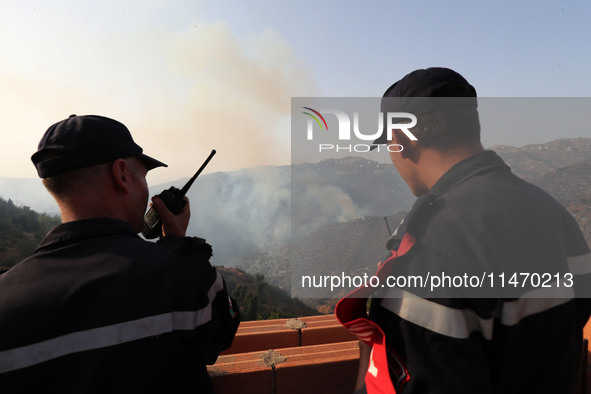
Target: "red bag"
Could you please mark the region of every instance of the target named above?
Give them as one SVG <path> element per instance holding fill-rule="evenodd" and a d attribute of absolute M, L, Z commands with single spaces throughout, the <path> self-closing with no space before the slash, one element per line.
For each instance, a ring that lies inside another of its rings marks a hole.
<path fill-rule="evenodd" d="M 376 289 L 368 286 L 363 286 L 356 289 L 340 300 L 335 307 L 335 314 L 340 323 L 344 326 L 361 341 L 373 348 L 370 355 L 369 366 L 365 378 L 366 389 L 368 394 L 396 394 L 411 377 L 395 351 L 387 345 L 385 336 L 381 328 L 375 323 L 368 319 L 366 308 L 367 300 Z M 384 283 L 385 279 L 392 269 L 395 260 L 409 251 L 415 243 L 415 238 L 406 232 L 397 251 L 393 251 L 391 255 L 378 270 L 376 274 L 380 279 L 380 283 Z"/>

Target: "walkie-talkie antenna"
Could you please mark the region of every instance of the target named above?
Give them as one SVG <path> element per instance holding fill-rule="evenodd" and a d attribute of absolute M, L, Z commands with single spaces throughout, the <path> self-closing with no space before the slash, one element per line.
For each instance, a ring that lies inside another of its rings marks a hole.
<path fill-rule="evenodd" d="M 216 149 L 213 149 L 210 154 L 201 166 L 189 181 L 185 184 L 181 190 L 181 195 L 184 196 L 191 186 L 196 179 L 207 165 L 212 158 L 216 153 Z"/>
<path fill-rule="evenodd" d="M 392 233 L 390 229 L 388 221 L 386 216 L 385 215 L 384 219 L 386 223 L 388 230 L 389 235 L 392 235 Z"/>
<path fill-rule="evenodd" d="M 175 215 L 179 214 L 187 203 L 183 198 L 193 183 L 209 162 L 216 152 L 216 150 L 214 149 L 190 180 L 185 184 L 181 190 L 175 187 L 171 187 L 163 191 L 157 196 L 162 200 L 170 212 L 171 212 Z M 142 233 L 146 239 L 151 239 L 162 235 L 162 221 L 152 204 L 144 216 L 144 221 L 142 229 Z"/>

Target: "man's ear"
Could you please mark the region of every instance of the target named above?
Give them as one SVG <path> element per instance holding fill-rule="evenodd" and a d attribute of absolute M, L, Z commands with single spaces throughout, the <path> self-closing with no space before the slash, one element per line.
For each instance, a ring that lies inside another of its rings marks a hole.
<path fill-rule="evenodd" d="M 398 153 L 405 159 L 409 159 L 414 162 L 415 162 L 417 158 L 418 150 L 417 141 L 413 141 L 408 138 L 401 130 L 394 129 L 392 132 L 392 139 L 391 143 L 396 145 L 402 146 L 402 151 Z"/>
<path fill-rule="evenodd" d="M 126 194 L 129 193 L 129 189 L 130 175 L 129 168 L 126 161 L 122 159 L 116 159 L 112 164 L 111 169 L 112 177 L 115 187 Z"/>

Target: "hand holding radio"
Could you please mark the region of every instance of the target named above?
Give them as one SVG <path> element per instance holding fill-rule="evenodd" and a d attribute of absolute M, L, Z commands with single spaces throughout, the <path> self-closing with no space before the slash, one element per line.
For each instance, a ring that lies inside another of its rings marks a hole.
<path fill-rule="evenodd" d="M 183 197 L 187 203 L 184 205 L 179 213 L 175 215 L 169 210 L 163 200 L 158 196 L 153 196 L 151 207 L 152 205 L 156 212 L 161 219 L 162 223 L 162 236 L 172 235 L 178 237 L 185 237 L 190 218 L 190 205 L 187 196 Z"/>
<path fill-rule="evenodd" d="M 188 200 L 185 196 L 186 193 L 196 179 L 216 153 L 213 149 L 210 154 L 198 170 L 182 189 L 171 187 L 165 190 L 155 197 L 160 199 L 172 214 L 179 215 L 187 204 Z M 144 221 L 142 231 L 143 236 L 148 239 L 156 238 L 163 235 L 162 226 L 162 220 L 153 204 L 146 213 L 144 217 Z M 178 229 L 173 231 L 177 233 Z M 164 210 L 160 210 L 160 212 L 164 212 Z M 188 223 L 188 216 L 187 218 L 187 225 Z"/>

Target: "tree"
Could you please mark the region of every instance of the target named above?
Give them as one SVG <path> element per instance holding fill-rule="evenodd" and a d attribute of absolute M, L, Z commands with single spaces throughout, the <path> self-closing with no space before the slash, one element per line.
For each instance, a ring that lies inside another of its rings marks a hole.
<path fill-rule="evenodd" d="M 256 320 L 258 316 L 258 296 L 250 291 L 248 290 L 247 286 L 242 284 L 238 284 L 234 289 L 231 294 L 231 295 L 237 302 L 239 306 L 241 315 L 244 321 L 252 320 Z"/>

